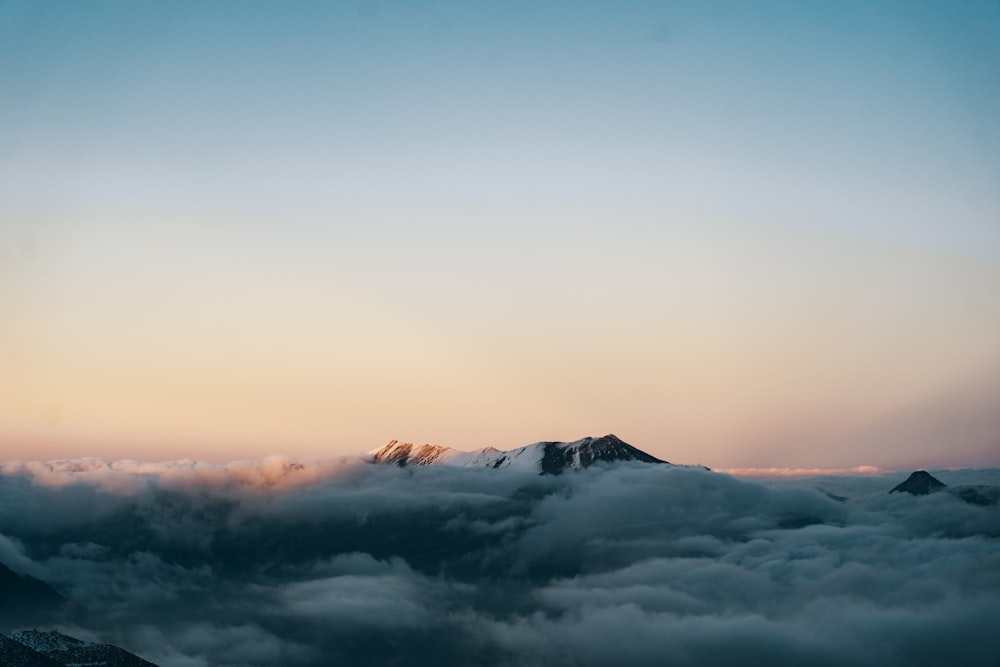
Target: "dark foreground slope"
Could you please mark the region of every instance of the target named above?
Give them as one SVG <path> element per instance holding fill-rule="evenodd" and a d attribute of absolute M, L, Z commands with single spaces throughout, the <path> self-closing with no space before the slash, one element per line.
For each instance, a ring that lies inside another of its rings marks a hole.
<path fill-rule="evenodd" d="M 23 663 L 11 662 L 0 662 L 0 665 L 25 665 L 31 667 L 50 667 L 57 665 L 68 667 L 157 667 L 153 664 L 116 646 L 83 641 L 56 631 L 25 630 L 11 633 L 10 638 L 3 638 L 5 645 L 11 651 L 12 659 L 25 661 Z"/>
<path fill-rule="evenodd" d="M 65 663 L 58 662 L 10 638 L 0 635 L 0 666 L 5 667 L 62 667 Z"/>

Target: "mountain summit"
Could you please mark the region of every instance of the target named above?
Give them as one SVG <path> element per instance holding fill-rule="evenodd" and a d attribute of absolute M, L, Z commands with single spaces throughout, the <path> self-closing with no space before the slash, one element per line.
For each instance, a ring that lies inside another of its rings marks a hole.
<path fill-rule="evenodd" d="M 947 486 L 924 470 L 917 470 L 910 475 L 906 480 L 893 488 L 890 493 L 901 492 L 905 492 L 915 495 L 926 495 L 941 490 Z"/>
<path fill-rule="evenodd" d="M 914 472 L 903 482 L 894 487 L 889 493 L 904 492 L 919 496 L 934 493 L 943 490 L 967 503 L 980 506 L 995 506 L 1000 505 L 1000 487 L 987 485 L 970 485 L 948 486 L 922 469 Z"/>
<path fill-rule="evenodd" d="M 402 466 L 417 465 L 452 465 L 468 467 L 513 468 L 535 471 L 541 474 L 558 474 L 570 469 L 583 469 L 599 462 L 639 461 L 649 463 L 667 463 L 623 441 L 612 433 L 601 437 L 588 437 L 570 442 L 539 442 L 515 449 L 504 451 L 489 447 L 469 452 L 428 444 L 418 446 L 393 440 L 371 453 L 372 462 Z"/>

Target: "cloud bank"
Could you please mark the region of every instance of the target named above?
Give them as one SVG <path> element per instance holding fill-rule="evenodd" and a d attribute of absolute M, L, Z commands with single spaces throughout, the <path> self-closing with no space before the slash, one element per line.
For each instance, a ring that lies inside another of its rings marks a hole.
<path fill-rule="evenodd" d="M 45 581 L 71 601 L 52 616 L 52 625 L 78 637 L 115 643 L 165 667 L 362 664 L 551 665 L 777 665 L 996 664 L 1000 641 L 992 626 L 1000 611 L 1000 509 L 966 504 L 948 493 L 922 497 L 887 493 L 905 474 L 869 474 L 801 479 L 745 479 L 698 469 L 638 464 L 598 467 L 556 477 L 474 468 L 394 468 L 347 460 L 298 462 L 275 458 L 224 465 L 85 460 L 0 465 L 0 562 Z M 956 471 L 937 474 L 948 484 L 1000 482 L 1000 471 Z"/>

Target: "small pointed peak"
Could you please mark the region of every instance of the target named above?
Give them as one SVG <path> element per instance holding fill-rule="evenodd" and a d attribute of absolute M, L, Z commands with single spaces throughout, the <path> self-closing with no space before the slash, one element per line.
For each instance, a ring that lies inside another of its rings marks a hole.
<path fill-rule="evenodd" d="M 916 470 L 906 480 L 893 488 L 890 493 L 901 492 L 905 492 L 915 495 L 927 495 L 937 491 L 947 486 L 924 470 Z"/>

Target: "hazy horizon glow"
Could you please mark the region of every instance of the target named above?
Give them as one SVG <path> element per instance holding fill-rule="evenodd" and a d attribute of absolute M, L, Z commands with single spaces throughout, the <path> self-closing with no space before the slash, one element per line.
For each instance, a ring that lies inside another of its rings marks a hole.
<path fill-rule="evenodd" d="M 0 6 L 0 285 L 0 461 L 84 457 L 226 461 L 280 453 L 296 458 L 360 453 L 394 438 L 471 449 L 613 433 L 660 458 L 721 469 L 1000 466 L 1000 8 L 995 2 L 801 5 L 786 3 L 509 3 L 494 7 L 435 2 L 169 4 L 13 2 Z"/>

